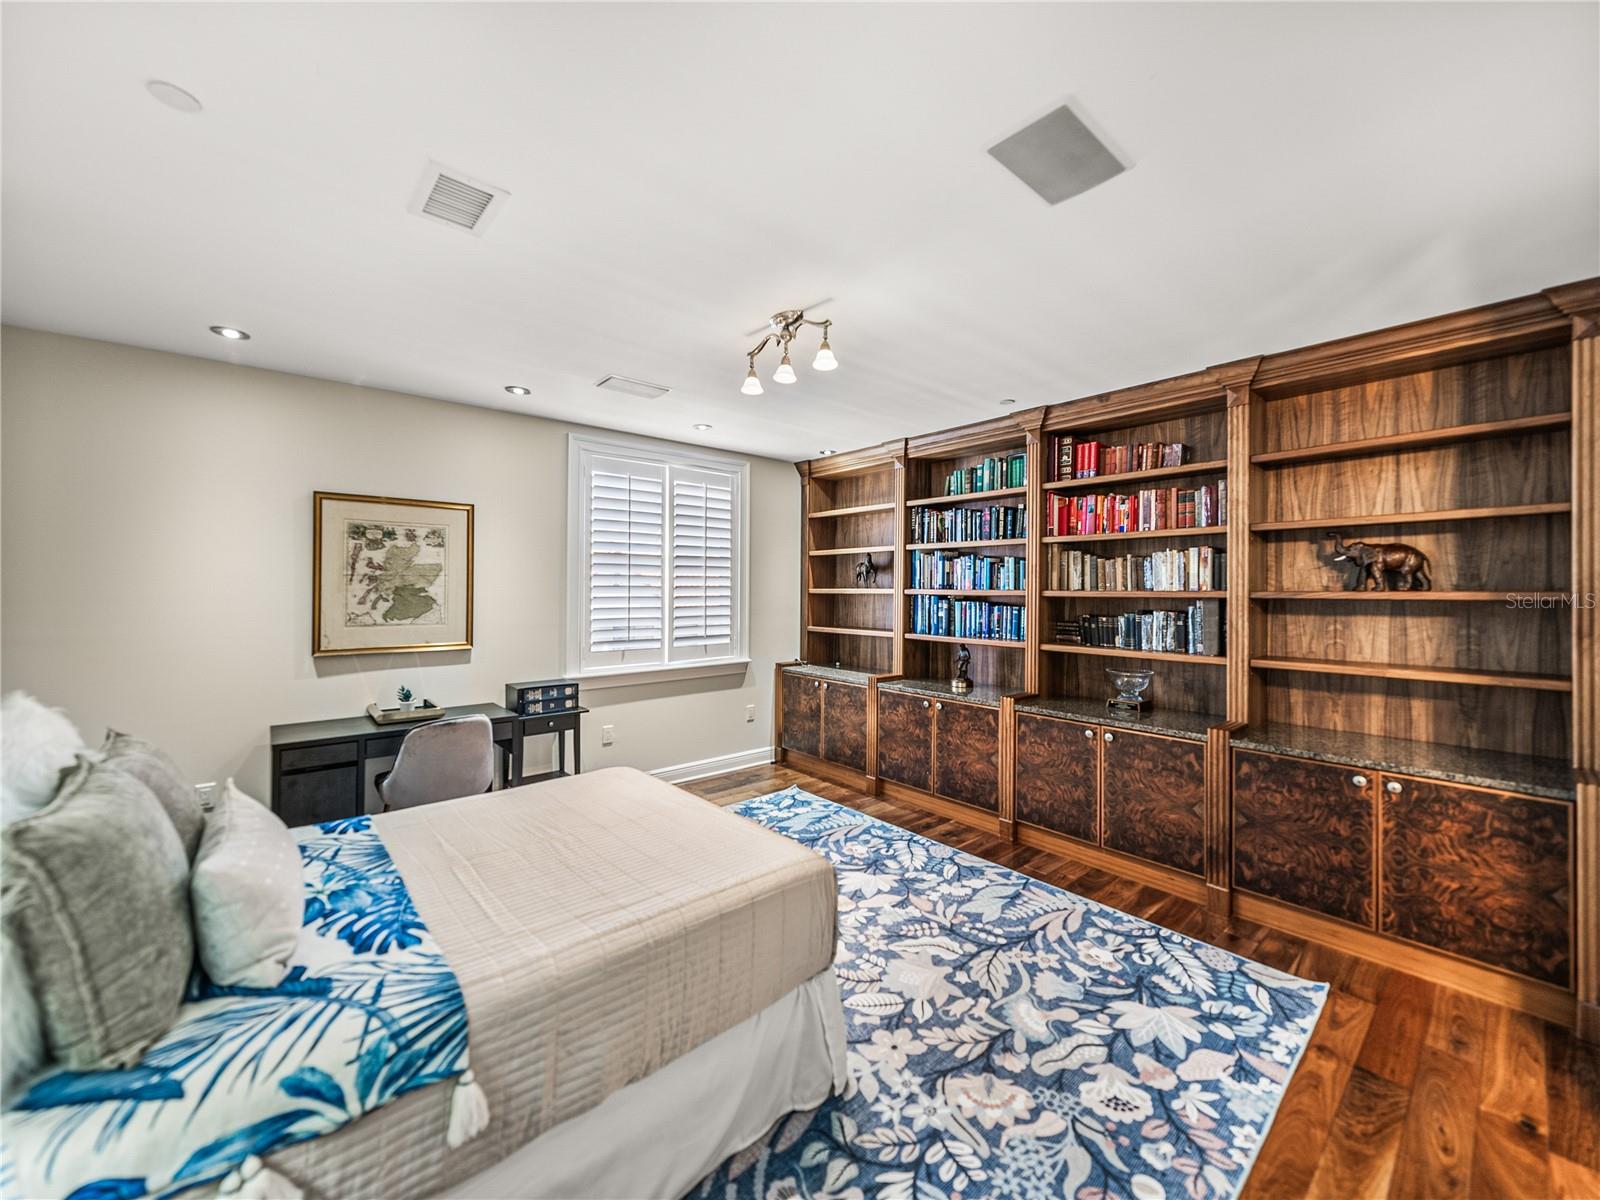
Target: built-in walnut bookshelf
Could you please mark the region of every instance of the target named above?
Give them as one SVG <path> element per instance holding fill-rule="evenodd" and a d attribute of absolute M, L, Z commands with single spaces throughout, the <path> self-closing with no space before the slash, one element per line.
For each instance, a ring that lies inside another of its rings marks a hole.
<path fill-rule="evenodd" d="M 809 662 L 875 674 L 895 670 L 898 657 L 896 607 L 898 562 L 896 532 L 901 503 L 900 472 L 892 453 L 883 447 L 802 464 L 803 545 L 802 656 Z M 876 574 L 868 587 L 857 581 L 857 568 L 869 560 Z"/>

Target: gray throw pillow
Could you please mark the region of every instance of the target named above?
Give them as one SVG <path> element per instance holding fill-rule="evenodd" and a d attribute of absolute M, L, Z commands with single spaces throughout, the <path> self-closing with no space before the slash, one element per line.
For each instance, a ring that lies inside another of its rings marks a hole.
<path fill-rule="evenodd" d="M 305 905 L 302 878 L 302 861 L 297 842 L 283 821 L 266 807 L 240 791 L 230 778 L 207 816 L 199 850 L 193 866 L 190 889 L 198 954 L 208 977 L 218 985 L 275 987 L 285 975 L 302 926 Z"/>
<path fill-rule="evenodd" d="M 192 863 L 200 841 L 204 815 L 195 791 L 171 758 L 156 746 L 140 738 L 110 730 L 102 749 L 106 763 L 132 776 L 149 788 L 166 812 L 178 834 L 187 857 Z"/>
<path fill-rule="evenodd" d="M 22 948 L 52 1057 L 63 1067 L 78 1070 L 113 1069 L 130 1066 L 174 1023 L 193 963 L 193 942 L 188 893 L 189 863 L 171 821 L 149 789 L 128 774 L 84 761 L 68 776 L 50 805 L 0 832 L 0 859 L 9 925 Z"/>

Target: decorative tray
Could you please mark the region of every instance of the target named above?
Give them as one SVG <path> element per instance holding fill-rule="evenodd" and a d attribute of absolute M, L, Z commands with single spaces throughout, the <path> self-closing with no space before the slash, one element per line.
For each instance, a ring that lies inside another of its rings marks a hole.
<path fill-rule="evenodd" d="M 368 716 L 376 723 L 382 725 L 408 723 L 439 718 L 445 715 L 446 710 L 442 707 L 436 706 L 430 701 L 423 701 L 421 705 L 410 710 L 406 710 L 398 708 L 382 709 L 376 703 L 368 704 L 366 711 Z"/>

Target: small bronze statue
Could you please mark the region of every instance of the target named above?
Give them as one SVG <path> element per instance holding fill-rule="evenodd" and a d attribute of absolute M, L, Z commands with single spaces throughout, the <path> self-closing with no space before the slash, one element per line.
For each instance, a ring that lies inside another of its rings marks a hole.
<path fill-rule="evenodd" d="M 966 693 L 971 691 L 973 687 L 973 682 L 968 675 L 968 670 L 971 658 L 971 650 L 964 644 L 958 644 L 955 653 L 955 675 L 951 682 L 952 691 L 959 693 Z"/>
<path fill-rule="evenodd" d="M 1336 531 L 1323 535 L 1334 539 L 1334 561 L 1350 561 L 1360 568 L 1348 590 L 1391 590 L 1389 578 L 1391 572 L 1396 578 L 1393 590 L 1431 590 L 1427 556 L 1415 547 L 1401 543 L 1369 543 L 1359 540 L 1346 543 Z"/>
<path fill-rule="evenodd" d="M 854 575 L 856 586 L 864 588 L 876 588 L 877 569 L 872 560 L 871 556 L 867 555 L 855 566 Z"/>

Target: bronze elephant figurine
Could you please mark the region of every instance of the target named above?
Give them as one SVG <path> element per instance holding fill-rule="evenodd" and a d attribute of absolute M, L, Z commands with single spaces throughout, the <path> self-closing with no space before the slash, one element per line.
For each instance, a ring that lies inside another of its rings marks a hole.
<path fill-rule="evenodd" d="M 1325 535 L 1334 539 L 1335 561 L 1353 561 L 1360 569 L 1354 589 L 1390 591 L 1389 574 L 1395 575 L 1395 590 L 1431 590 L 1427 556 L 1415 547 L 1402 543 L 1369 543 L 1359 540 L 1345 542 L 1337 532 L 1330 532 Z"/>

